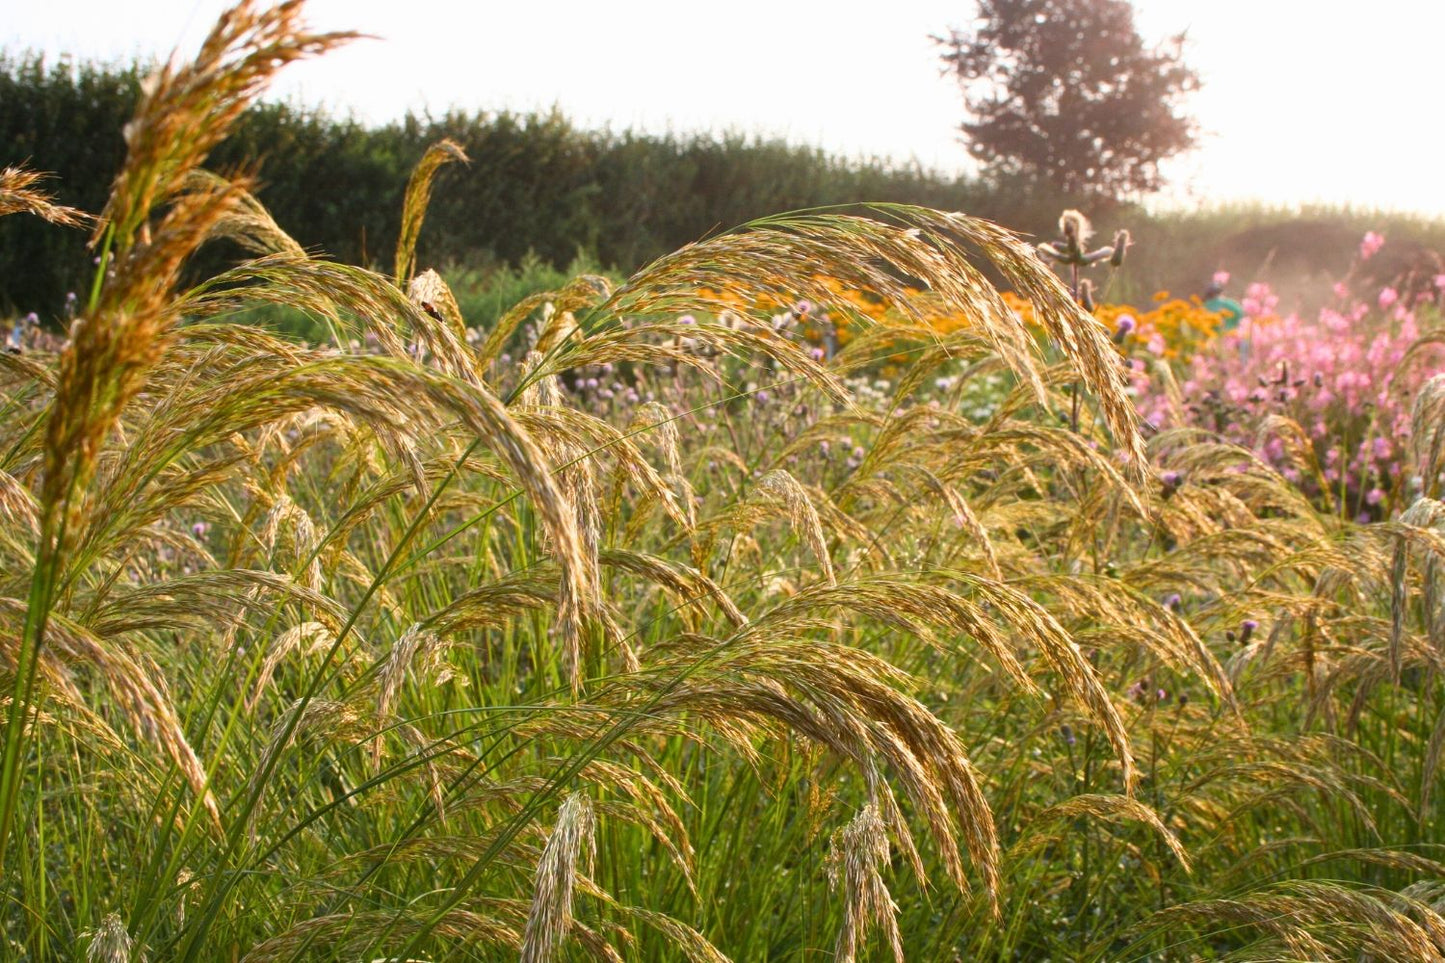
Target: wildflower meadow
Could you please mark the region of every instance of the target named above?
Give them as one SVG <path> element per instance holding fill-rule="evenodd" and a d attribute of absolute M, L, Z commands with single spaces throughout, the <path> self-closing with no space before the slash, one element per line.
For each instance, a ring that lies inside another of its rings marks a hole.
<path fill-rule="evenodd" d="M 308 30 L 299 4 L 240 3 L 216 25 L 193 62 L 169 64 L 146 83 L 103 209 L 62 207 L 37 171 L 0 170 L 0 212 L 39 232 L 85 231 L 96 261 L 52 318 L 6 318 L 0 396 L 0 959 L 105 961 L 954 961 L 1445 960 L 1445 501 L 1445 378 L 1439 369 L 1445 272 L 1371 273 L 1395 241 L 1365 234 L 1347 272 L 1295 303 L 1226 263 L 1205 295 L 1111 298 L 1111 281 L 1150 240 L 1064 212 L 1056 238 L 1029 238 L 969 214 L 900 204 L 770 215 L 718 232 L 622 276 L 585 265 L 565 274 L 532 266 L 490 281 L 418 254 L 428 211 L 467 152 L 439 140 L 410 175 L 385 263 L 349 264 L 298 244 L 258 200 L 249 175 L 208 170 L 206 160 L 277 70 L 352 39 Z"/>

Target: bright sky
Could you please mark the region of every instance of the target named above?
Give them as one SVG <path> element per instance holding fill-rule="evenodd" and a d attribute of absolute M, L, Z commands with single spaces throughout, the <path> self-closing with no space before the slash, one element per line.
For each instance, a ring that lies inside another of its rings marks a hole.
<path fill-rule="evenodd" d="M 729 4 L 639 0 L 311 0 L 307 18 L 319 29 L 353 29 L 378 36 L 283 73 L 275 92 L 380 122 L 413 110 L 559 108 L 582 125 L 664 131 L 737 130 L 784 137 L 850 156 L 884 156 L 949 171 L 967 169 L 967 154 L 954 133 L 961 109 L 957 88 L 940 73 L 929 34 L 964 25 L 974 6 L 970 1 L 733 0 Z M 1445 135 L 1438 109 L 1441 38 L 1445 36 L 1445 2 L 1419 0 L 1136 0 L 1137 22 L 1147 41 L 1188 30 L 1186 58 L 1206 82 L 1188 105 L 1206 133 L 1202 149 L 1170 169 L 1177 185 L 1169 204 L 1256 199 L 1284 203 L 1323 201 L 1445 215 L 1445 183 L 1439 154 Z M 226 0 L 2 0 L 0 46 L 112 59 L 193 51 Z"/>

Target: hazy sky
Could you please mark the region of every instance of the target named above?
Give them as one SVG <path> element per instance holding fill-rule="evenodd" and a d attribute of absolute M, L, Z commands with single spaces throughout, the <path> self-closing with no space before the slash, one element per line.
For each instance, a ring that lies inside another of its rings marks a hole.
<path fill-rule="evenodd" d="M 741 130 L 779 136 L 846 154 L 885 156 L 950 171 L 968 168 L 967 154 L 956 136 L 961 100 L 954 83 L 942 77 L 930 35 L 967 22 L 971 0 L 896 0 L 866 3 L 733 0 L 729 3 L 541 0 L 311 0 L 308 18 L 318 28 L 358 30 L 378 36 L 283 73 L 275 92 L 382 122 L 411 110 L 559 108 L 583 125 L 656 131 Z M 1445 44 L 1445 3 L 1433 0 L 1136 0 L 1140 30 L 1149 41 L 1187 30 L 1186 60 L 1202 74 L 1206 86 L 1188 102 L 1206 135 L 1201 150 L 1170 168 L 1177 185 L 1171 204 L 1254 198 L 1280 202 L 1324 201 L 1445 214 L 1444 128 L 1438 67 Z M 0 0 L 0 46 L 90 57 L 164 56 L 177 46 L 189 54 L 226 4 L 223 0 Z"/>

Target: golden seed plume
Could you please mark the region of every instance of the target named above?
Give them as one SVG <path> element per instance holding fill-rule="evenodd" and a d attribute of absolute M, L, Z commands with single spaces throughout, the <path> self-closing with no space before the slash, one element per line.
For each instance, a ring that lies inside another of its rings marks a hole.
<path fill-rule="evenodd" d="M 876 927 L 885 935 L 896 963 L 903 963 L 904 957 L 901 933 L 896 919 L 897 909 L 879 870 L 888 864 L 890 851 L 886 828 L 876 806 L 870 805 L 861 810 L 850 823 L 835 836 L 829 863 L 829 876 L 835 890 L 840 891 L 844 901 L 844 917 L 835 948 L 835 958 L 842 963 L 855 963 L 868 930 Z"/>
<path fill-rule="evenodd" d="M 90 218 L 84 212 L 53 203 L 51 194 L 36 186 L 46 175 L 41 173 L 14 166 L 0 169 L 0 216 L 20 212 L 28 212 L 52 223 L 64 226 L 81 226 Z"/>
<path fill-rule="evenodd" d="M 430 200 L 433 181 L 438 170 L 447 163 L 470 161 L 460 145 L 449 139 L 444 139 L 430 146 L 413 170 L 405 191 L 402 213 L 402 225 L 396 248 L 394 276 L 398 287 L 411 279 L 415 258 L 415 248 Z"/>
<path fill-rule="evenodd" d="M 587 872 L 593 857 L 594 839 L 594 817 L 591 803 L 581 793 L 571 793 L 563 802 L 538 864 L 521 949 L 521 963 L 552 963 L 573 925 L 573 899 L 578 875 Z"/>

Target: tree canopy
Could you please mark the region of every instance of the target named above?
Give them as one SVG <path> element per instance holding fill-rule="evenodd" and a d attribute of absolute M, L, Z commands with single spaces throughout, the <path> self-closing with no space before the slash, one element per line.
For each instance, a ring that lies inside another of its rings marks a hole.
<path fill-rule="evenodd" d="M 1130 192 L 1150 193 L 1163 186 L 1159 163 L 1196 145 L 1197 125 L 1179 110 L 1182 98 L 1200 85 L 1198 75 L 1182 62 L 1183 34 L 1153 48 L 1146 47 L 1134 25 L 1134 11 L 1128 0 L 979 0 L 972 26 L 932 38 L 945 49 L 940 58 L 962 88 L 968 118 L 961 126 L 969 149 L 989 173 L 1040 179 L 1070 193 L 1116 196 Z"/>

